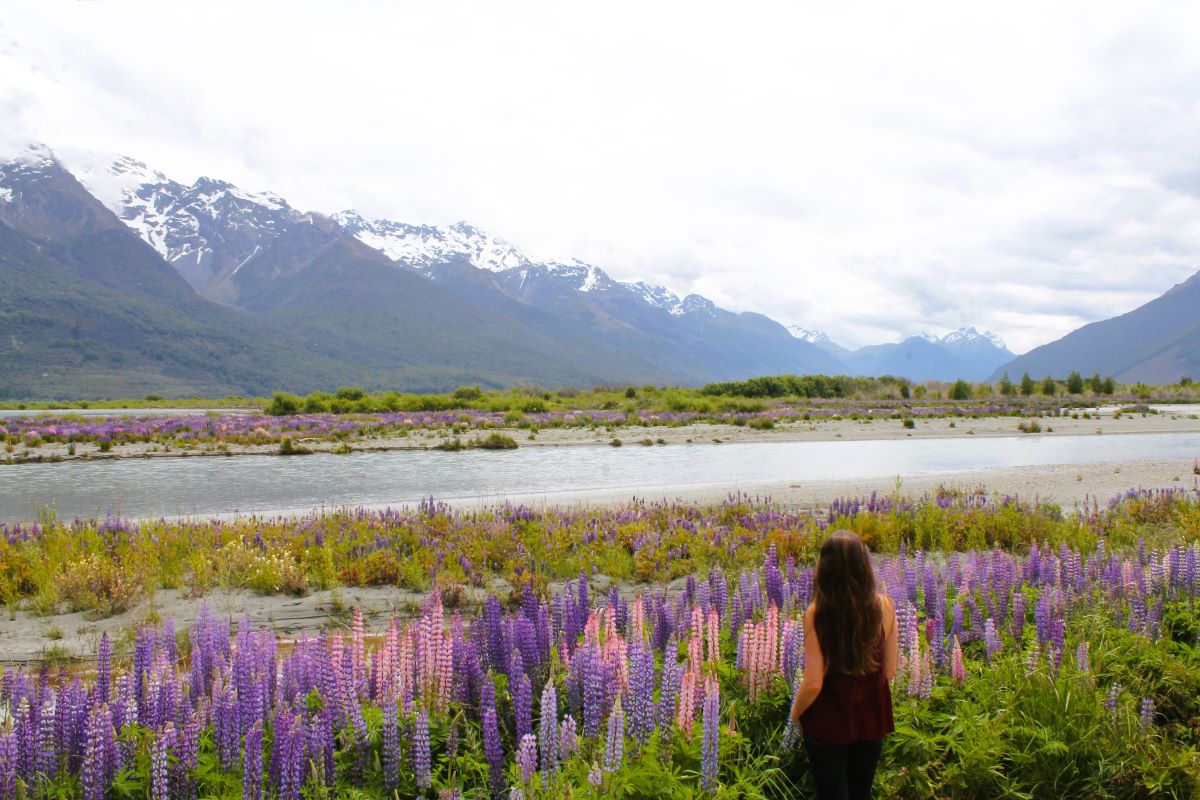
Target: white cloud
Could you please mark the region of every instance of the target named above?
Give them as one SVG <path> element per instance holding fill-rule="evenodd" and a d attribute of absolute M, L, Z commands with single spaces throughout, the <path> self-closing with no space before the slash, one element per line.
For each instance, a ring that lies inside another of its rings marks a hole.
<path fill-rule="evenodd" d="M 184 8 L 166 3 L 9 3 L 0 24 L 0 144 L 28 140 L 128 153 L 181 180 L 207 174 L 279 193 L 299 207 L 330 211 L 346 207 L 411 222 L 472 221 L 540 257 L 588 259 L 623 279 L 643 278 L 706 294 L 722 304 L 825 330 L 838 342 L 857 345 L 968 324 L 994 329 L 1019 352 L 1149 299 L 1200 267 L 1200 53 L 1190 42 L 1200 11 L 1182 4 L 1008 3 L 984 9 L 978 4 L 656 3 L 212 3 Z"/>

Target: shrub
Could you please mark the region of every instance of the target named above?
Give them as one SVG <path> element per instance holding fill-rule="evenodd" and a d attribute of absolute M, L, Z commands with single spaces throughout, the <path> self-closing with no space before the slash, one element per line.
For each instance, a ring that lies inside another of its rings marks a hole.
<path fill-rule="evenodd" d="M 458 401 L 465 402 L 471 402 L 479 400 L 484 396 L 481 387 L 477 385 L 471 386 L 461 386 L 452 393 L 452 398 Z"/>
<path fill-rule="evenodd" d="M 287 437 L 283 437 L 280 441 L 278 454 L 284 456 L 310 454 L 312 451 L 308 448 L 294 444 L 291 438 Z"/>
<path fill-rule="evenodd" d="M 145 588 L 138 582 L 133 570 L 122 569 L 118 562 L 93 554 L 68 562 L 58 579 L 58 595 L 71 612 L 90 611 L 102 616 L 109 616 L 132 608 L 142 597 Z"/>
<path fill-rule="evenodd" d="M 494 450 L 516 449 L 518 445 L 517 441 L 511 437 L 500 433 L 492 433 L 487 438 L 475 440 L 472 444 L 473 447 L 481 449 Z"/>
<path fill-rule="evenodd" d="M 915 429 L 915 422 L 913 418 L 909 417 L 903 420 L 902 424 L 904 428 L 909 429 Z"/>
<path fill-rule="evenodd" d="M 949 398 L 953 400 L 968 400 L 972 395 L 971 385 L 964 380 L 960 379 L 955 381 L 949 393 Z"/>
<path fill-rule="evenodd" d="M 301 398 L 295 395 L 282 392 L 275 392 L 271 402 L 264 410 L 266 414 L 274 416 L 285 416 L 298 414 L 302 403 Z"/>

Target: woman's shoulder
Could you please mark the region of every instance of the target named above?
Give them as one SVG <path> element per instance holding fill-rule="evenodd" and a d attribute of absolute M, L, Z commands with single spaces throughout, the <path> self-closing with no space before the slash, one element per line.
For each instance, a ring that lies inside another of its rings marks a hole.
<path fill-rule="evenodd" d="M 878 593 L 877 596 L 878 601 L 881 607 L 885 611 L 894 611 L 895 607 L 893 599 L 889 595 L 882 593 Z"/>

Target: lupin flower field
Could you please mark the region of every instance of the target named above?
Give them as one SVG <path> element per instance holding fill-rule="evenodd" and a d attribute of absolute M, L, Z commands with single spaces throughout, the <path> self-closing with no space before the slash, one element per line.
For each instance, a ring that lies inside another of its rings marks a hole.
<path fill-rule="evenodd" d="M 86 561 L 96 570 L 123 568 L 155 584 L 196 578 L 163 568 L 188 550 L 216 563 L 236 546 L 267 560 L 316 551 L 320 557 L 289 566 L 309 581 L 362 582 L 362 565 L 384 552 L 418 565 L 429 593 L 420 607 L 368 631 L 362 612 L 352 612 L 345 625 L 290 641 L 206 609 L 195 618 L 142 626 L 118 648 L 106 635 L 87 668 L 4 672 L 0 687 L 0 800 L 41 797 L 126 798 L 454 798 L 669 797 L 760 798 L 809 796 L 805 759 L 786 712 L 804 669 L 802 613 L 811 596 L 814 551 L 829 529 L 850 527 L 871 543 L 879 586 L 896 601 L 902 665 L 892 684 L 898 730 L 888 739 L 876 785 L 881 797 L 1190 797 L 1200 790 L 1200 494 L 1137 491 L 1073 514 L 1008 498 L 949 492 L 923 498 L 877 497 L 843 501 L 816 515 L 737 496 L 715 506 L 634 503 L 614 509 L 536 511 L 511 505 L 467 513 L 430 502 L 408 512 L 345 512 L 304 520 L 130 523 L 114 520 L 4 528 L 0 554 L 9 607 L 47 592 L 31 565 Z M 513 588 L 487 594 L 477 608 L 446 606 L 456 587 L 498 576 Z M 601 571 L 626 580 L 601 593 L 592 587 Z"/>

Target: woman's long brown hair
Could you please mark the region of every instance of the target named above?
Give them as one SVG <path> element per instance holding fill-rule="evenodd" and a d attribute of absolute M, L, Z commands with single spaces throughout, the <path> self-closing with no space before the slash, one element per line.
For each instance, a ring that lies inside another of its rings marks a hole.
<path fill-rule="evenodd" d="M 814 626 L 827 671 L 861 675 L 869 674 L 879 667 L 877 648 L 883 636 L 881 608 L 876 595 L 876 586 L 868 549 L 858 536 L 848 530 L 838 530 L 831 534 L 822 545 L 814 579 Z"/>

